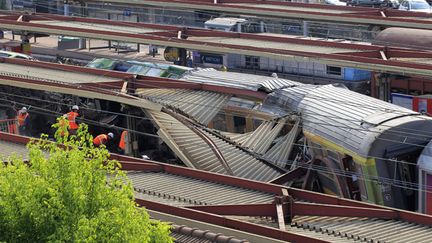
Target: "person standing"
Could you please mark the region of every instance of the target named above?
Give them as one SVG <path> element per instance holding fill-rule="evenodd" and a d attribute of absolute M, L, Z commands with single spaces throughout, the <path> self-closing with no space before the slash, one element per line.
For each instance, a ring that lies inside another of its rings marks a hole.
<path fill-rule="evenodd" d="M 29 132 L 28 131 L 30 127 L 29 126 L 29 114 L 26 107 L 22 107 L 22 109 L 18 111 L 17 117 L 19 134 L 24 136 L 28 136 Z"/>
<path fill-rule="evenodd" d="M 79 115 L 78 110 L 79 112 L 79 107 L 76 105 L 74 105 L 71 110 L 71 111 L 66 114 L 66 116 L 69 122 L 69 134 L 72 135 L 76 135 L 77 131 L 79 127 L 79 126 L 76 120 Z"/>

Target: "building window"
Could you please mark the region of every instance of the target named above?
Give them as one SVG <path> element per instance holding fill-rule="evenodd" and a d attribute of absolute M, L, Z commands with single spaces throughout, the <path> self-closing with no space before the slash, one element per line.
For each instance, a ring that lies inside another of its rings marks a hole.
<path fill-rule="evenodd" d="M 252 69 L 259 69 L 259 61 L 260 61 L 259 57 L 251 56 L 245 56 L 245 68 Z"/>
<path fill-rule="evenodd" d="M 338 76 L 342 75 L 342 69 L 341 67 L 331 66 L 327 66 L 327 70 L 326 70 L 328 75 L 338 75 Z"/>

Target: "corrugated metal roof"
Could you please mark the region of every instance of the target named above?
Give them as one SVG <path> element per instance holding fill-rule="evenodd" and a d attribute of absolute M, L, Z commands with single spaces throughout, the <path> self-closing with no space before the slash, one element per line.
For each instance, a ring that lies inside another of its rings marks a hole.
<path fill-rule="evenodd" d="M 399 220 L 390 220 L 373 218 L 371 214 L 371 218 L 338 217 L 297 216 L 293 218 L 291 225 L 302 229 L 326 235 L 332 235 L 353 241 L 370 242 L 414 242 L 418 243 L 423 242 L 431 242 L 432 236 L 432 227 L 420 225 Z"/>
<path fill-rule="evenodd" d="M 280 42 L 273 41 L 259 40 L 242 38 L 224 37 L 189 37 L 188 40 L 198 41 L 210 43 L 214 43 L 230 45 L 238 45 L 252 47 L 265 47 L 270 49 L 274 49 L 290 51 L 298 51 L 314 53 L 327 54 L 332 54 L 348 52 L 361 52 L 362 50 L 324 46 L 314 45 L 301 44 L 289 43 L 289 44 L 279 41 Z"/>
<path fill-rule="evenodd" d="M 281 167 L 285 167 L 287 161 L 289 157 L 293 147 L 296 138 L 301 130 L 299 126 L 300 122 L 300 120 L 298 120 L 288 134 L 287 134 L 274 145 L 271 149 L 267 151 L 263 158 Z"/>
<path fill-rule="evenodd" d="M 165 142 L 178 154 L 181 159 L 183 156 L 187 158 L 188 162 L 192 163 L 195 168 L 202 169 L 208 171 L 225 174 L 230 174 L 220 161 L 211 147 L 197 134 L 185 125 L 173 117 L 164 112 L 149 112 L 160 129 L 169 137 L 162 136 Z M 205 136 L 212 141 L 223 156 L 234 175 L 245 178 L 262 181 L 269 181 L 282 173 L 275 168 L 257 159 L 248 153 L 200 128 L 195 127 Z"/>
<path fill-rule="evenodd" d="M 191 228 L 184 225 L 170 225 L 172 226 L 170 235 L 174 238 L 176 243 L 249 243 L 250 241 L 243 239 L 239 239 L 232 236 L 227 236 L 222 233 L 218 233 L 207 230 L 196 228 Z"/>
<path fill-rule="evenodd" d="M 251 150 L 259 154 L 264 154 L 268 149 L 271 145 L 274 140 L 280 132 L 286 122 L 286 118 L 278 120 L 266 121 L 261 124 L 249 137 L 245 142 L 240 145 Z"/>
<path fill-rule="evenodd" d="M 224 185 L 212 182 L 160 172 L 150 172 L 130 171 L 127 175 L 131 180 L 137 197 L 172 205 L 180 206 L 195 205 L 227 205 L 232 204 L 271 203 L 274 199 L 275 194 L 261 192 L 232 186 Z"/>
<path fill-rule="evenodd" d="M 252 90 L 256 91 L 259 90 L 265 90 L 269 92 L 273 90 L 278 89 L 285 87 L 289 87 L 293 86 L 304 85 L 301 83 L 285 79 L 240 73 L 232 72 L 226 72 L 218 71 L 212 68 L 206 68 L 204 69 L 199 69 L 193 70 L 186 72 L 180 80 L 196 83 L 203 83 L 229 87 L 236 88 Z"/>
<path fill-rule="evenodd" d="M 250 137 L 253 132 L 243 133 L 245 134 L 233 133 L 220 131 L 214 130 L 222 135 L 227 139 L 230 140 L 230 141 L 240 145 L 247 141 L 249 137 Z"/>
<path fill-rule="evenodd" d="M 208 124 L 217 114 L 224 105 L 228 102 L 230 95 L 207 91 L 190 90 L 180 89 L 137 89 L 136 92 L 141 98 L 145 98 L 155 102 L 175 108 L 183 112 L 202 124 Z"/>
<path fill-rule="evenodd" d="M 83 22 L 61 21 L 58 20 L 54 21 L 43 21 L 33 20 L 30 22 L 34 23 L 50 25 L 57 26 L 65 27 L 82 28 L 92 30 L 113 31 L 123 33 L 131 33 L 138 34 L 143 33 L 156 32 L 161 31 L 160 29 L 156 29 L 137 27 L 131 27 L 114 25 L 95 24 L 97 23 Z"/>
<path fill-rule="evenodd" d="M 245 149 L 257 154 L 263 155 L 262 158 L 283 168 L 291 152 L 294 141 L 300 130 L 299 124 L 300 120 L 298 119 L 295 123 L 290 132 L 280 137 L 277 137 L 288 118 L 284 118 L 278 120 L 264 121 L 255 131 L 243 134 L 225 132 L 214 130 L 229 141 L 239 145 Z"/>
<path fill-rule="evenodd" d="M 28 151 L 25 144 L 21 144 L 0 140 L 0 159 L 4 159 L 15 154 L 15 155 L 22 156 L 23 159 L 26 160 L 28 159 Z"/>
<path fill-rule="evenodd" d="M 0 64 L 0 75 L 15 77 L 24 78 L 34 79 L 38 80 L 51 82 L 72 83 L 72 84 L 77 83 L 107 82 L 114 81 L 118 81 L 118 79 L 113 78 L 99 75 L 95 75 L 86 73 L 70 72 L 62 70 L 57 70 L 53 69 L 28 66 L 20 65 L 5 63 Z"/>

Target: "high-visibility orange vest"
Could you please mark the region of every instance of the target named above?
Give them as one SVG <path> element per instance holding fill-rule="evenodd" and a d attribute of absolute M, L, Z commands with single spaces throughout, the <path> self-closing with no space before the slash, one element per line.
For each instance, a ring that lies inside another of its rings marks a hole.
<path fill-rule="evenodd" d="M 95 139 L 94 137 L 93 143 L 95 146 L 99 146 L 103 144 L 106 144 L 108 140 L 108 135 L 104 134 L 102 134 L 98 135 Z"/>
<path fill-rule="evenodd" d="M 123 150 L 125 150 L 126 144 L 126 138 L 127 134 L 128 134 L 126 130 L 122 132 L 119 144 L 119 148 Z"/>
<path fill-rule="evenodd" d="M 69 122 L 69 129 L 74 129 L 72 130 L 78 129 L 79 126 L 78 125 L 76 122 L 76 117 L 80 116 L 79 115 L 77 112 L 71 111 L 68 113 L 67 114 L 67 118 Z"/>
<path fill-rule="evenodd" d="M 29 114 L 27 113 L 18 112 L 17 121 L 18 119 L 18 125 L 21 126 L 25 125 L 26 119 L 28 118 Z"/>

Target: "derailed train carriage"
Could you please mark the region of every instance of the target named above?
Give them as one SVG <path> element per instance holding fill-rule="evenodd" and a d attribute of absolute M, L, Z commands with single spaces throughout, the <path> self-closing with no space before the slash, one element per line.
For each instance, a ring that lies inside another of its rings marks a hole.
<path fill-rule="evenodd" d="M 263 107 L 267 107 L 276 105 L 283 110 L 278 113 L 291 112 L 297 112 L 301 114 L 303 125 L 303 133 L 306 139 L 311 159 L 306 166 L 313 169 L 316 173 L 317 182 L 324 192 L 350 198 L 388 206 L 432 214 L 431 206 L 432 202 L 432 149 L 430 143 L 432 136 L 432 118 L 404 108 L 332 85 L 319 86 L 309 85 L 299 85 L 279 90 L 269 95 Z"/>

